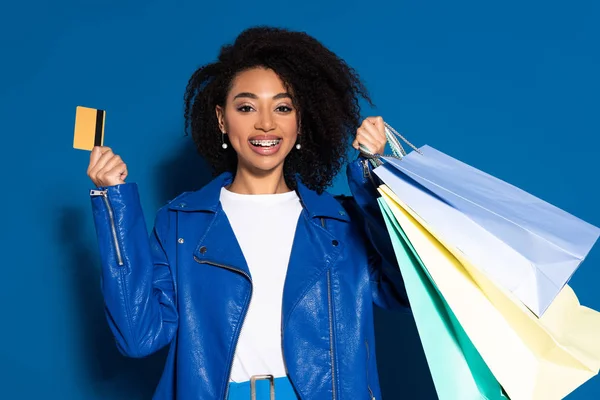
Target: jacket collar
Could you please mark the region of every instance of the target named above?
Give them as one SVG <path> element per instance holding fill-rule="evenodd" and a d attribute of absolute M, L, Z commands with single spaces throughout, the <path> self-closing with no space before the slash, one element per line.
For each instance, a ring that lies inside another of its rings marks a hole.
<path fill-rule="evenodd" d="M 229 185 L 233 181 L 232 173 L 226 172 L 215 178 L 200 190 L 184 193 L 170 202 L 169 208 L 173 210 L 186 211 L 199 211 L 216 213 L 220 208 L 220 194 L 222 187 Z M 297 181 L 297 192 L 303 207 L 307 212 L 310 218 L 331 218 L 343 221 L 349 221 L 349 217 L 343 207 L 333 196 L 326 192 L 320 195 L 306 187 L 298 178 Z"/>

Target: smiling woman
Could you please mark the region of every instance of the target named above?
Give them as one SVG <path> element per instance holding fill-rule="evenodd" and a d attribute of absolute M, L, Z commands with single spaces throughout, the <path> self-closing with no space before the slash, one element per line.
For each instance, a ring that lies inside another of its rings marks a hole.
<path fill-rule="evenodd" d="M 272 70 L 260 67 L 256 67 L 242 72 L 235 77 L 224 107 L 217 105 L 216 112 L 221 132 L 226 134 L 237 156 L 238 163 L 236 176 L 240 177 L 244 174 L 267 174 L 276 169 L 282 167 L 287 156 L 297 141 L 299 130 L 297 114 L 292 97 L 286 90 L 284 84 L 276 73 Z M 266 190 L 273 193 L 290 191 L 283 180 L 276 189 Z M 230 189 L 236 192 L 236 184 L 241 180 L 236 180 Z M 242 191 L 248 192 L 248 188 L 244 189 L 238 188 Z"/>
<path fill-rule="evenodd" d="M 316 399 L 380 399 L 374 342 L 373 303 L 392 309 L 409 309 L 403 283 L 377 202 L 376 179 L 367 160 L 360 157 L 348 164 L 347 174 L 353 197 L 336 198 L 324 192 L 347 159 L 347 145 L 364 146 L 372 153 L 382 153 L 385 143 L 384 121 L 373 116 L 360 123 L 359 98 L 370 99 L 354 70 L 316 40 L 304 33 L 272 28 L 252 28 L 242 33 L 233 45 L 224 46 L 217 61 L 198 69 L 189 80 L 185 95 L 185 119 L 200 154 L 211 163 L 217 176 L 204 189 L 183 193 L 158 212 L 152 235 L 148 239 L 136 183 L 127 182 L 127 165 L 106 146 L 93 149 L 87 173 L 99 189 L 92 191 L 92 202 L 102 262 L 103 291 L 109 323 L 122 353 L 141 358 L 169 345 L 169 356 L 154 399 Z"/>

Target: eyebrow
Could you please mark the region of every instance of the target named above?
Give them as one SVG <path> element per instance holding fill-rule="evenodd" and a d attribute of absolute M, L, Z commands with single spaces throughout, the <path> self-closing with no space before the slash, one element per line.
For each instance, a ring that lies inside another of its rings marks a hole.
<path fill-rule="evenodd" d="M 248 92 L 242 92 L 238 94 L 232 99 L 245 98 L 258 99 L 258 95 Z M 290 94 L 283 92 L 285 93 L 280 93 L 272 97 L 273 100 L 276 100 L 284 98 L 292 98 Z"/>

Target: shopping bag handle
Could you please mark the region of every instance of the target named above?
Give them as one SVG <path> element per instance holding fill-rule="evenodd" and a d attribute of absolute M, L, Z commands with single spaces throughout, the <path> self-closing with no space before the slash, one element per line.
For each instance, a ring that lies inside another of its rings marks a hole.
<path fill-rule="evenodd" d="M 381 160 L 382 157 L 390 157 L 398 159 L 402 159 L 407 153 L 398 139 L 400 139 L 413 149 L 413 150 L 422 155 L 423 153 L 391 126 L 386 122 L 384 122 L 384 128 L 387 141 L 392 151 L 392 155 L 384 155 L 373 153 L 363 145 L 360 145 L 359 149 L 362 155 L 370 161 L 374 167 L 380 166 L 383 162 Z"/>

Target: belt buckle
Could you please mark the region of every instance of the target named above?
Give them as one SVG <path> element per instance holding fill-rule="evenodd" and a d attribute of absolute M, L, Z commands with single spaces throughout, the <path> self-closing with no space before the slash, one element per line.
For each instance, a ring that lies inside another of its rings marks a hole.
<path fill-rule="evenodd" d="M 274 377 L 273 375 L 255 375 L 250 378 L 250 392 L 251 400 L 256 400 L 256 381 L 259 380 L 269 380 L 270 384 L 270 400 L 275 400 L 275 396 Z"/>

